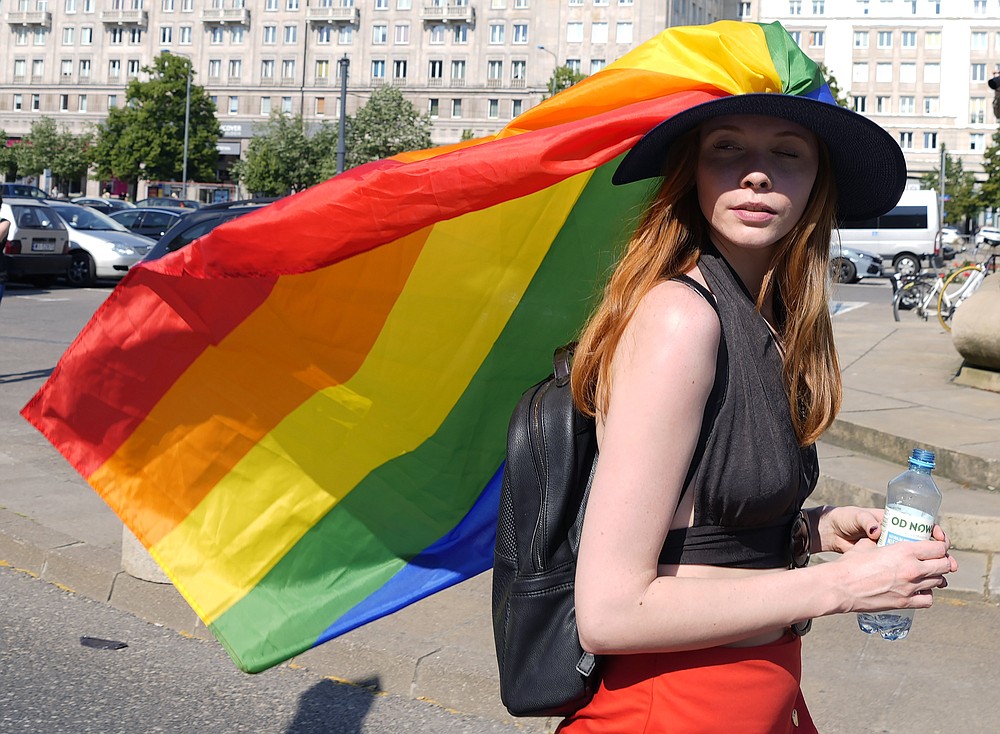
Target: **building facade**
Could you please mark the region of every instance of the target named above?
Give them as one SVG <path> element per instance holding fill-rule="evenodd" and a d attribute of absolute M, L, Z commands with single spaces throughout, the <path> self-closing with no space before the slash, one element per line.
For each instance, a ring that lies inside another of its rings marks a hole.
<path fill-rule="evenodd" d="M 825 64 L 854 109 L 879 123 L 897 139 L 905 155 L 912 186 L 922 174 L 940 168 L 942 146 L 981 179 L 983 155 L 999 123 L 993 107 L 994 93 L 987 83 L 1000 66 L 1000 0 L 752 0 L 740 3 L 739 13 L 742 19 L 764 22 L 780 21 L 812 59 Z"/>
<path fill-rule="evenodd" d="M 434 144 L 456 143 L 465 135 L 491 134 L 546 96 L 555 67 L 565 65 L 584 74 L 592 74 L 668 26 L 709 23 L 722 18 L 736 19 L 738 3 L 733 0 L 349 0 L 0 0 L 5 40 L 0 46 L 0 127 L 14 140 L 27 134 L 33 121 L 45 115 L 76 133 L 102 121 L 110 108 L 125 104 L 125 87 L 163 50 L 192 59 L 195 83 L 204 86 L 215 103 L 223 137 L 220 141 L 220 177 L 225 178 L 228 164 L 244 152 L 256 125 L 274 112 L 301 113 L 307 122 L 337 121 L 341 111 L 341 72 L 347 72 L 346 114 L 352 115 L 379 85 L 396 85 L 413 104 L 431 117 Z"/>

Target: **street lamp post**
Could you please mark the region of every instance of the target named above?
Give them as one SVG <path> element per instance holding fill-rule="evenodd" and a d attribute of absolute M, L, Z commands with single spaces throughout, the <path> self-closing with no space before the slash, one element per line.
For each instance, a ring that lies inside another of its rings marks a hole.
<path fill-rule="evenodd" d="M 343 173 L 345 165 L 346 147 L 345 134 L 346 136 L 346 107 L 347 85 L 349 65 L 349 59 L 345 52 L 344 56 L 338 61 L 340 79 L 340 96 L 338 136 L 336 156 L 336 170 L 337 174 Z"/>
<path fill-rule="evenodd" d="M 555 96 L 556 92 L 556 72 L 558 68 L 558 57 L 556 53 L 548 49 L 544 45 L 538 44 L 537 48 L 544 51 L 552 56 L 555 64 L 550 87 L 551 87 L 551 92 L 550 96 Z"/>
<path fill-rule="evenodd" d="M 191 86 L 191 74 L 193 65 L 189 60 L 189 66 L 187 72 L 184 128 L 183 151 L 182 175 L 183 187 L 183 199 L 188 199 L 188 183 L 187 179 L 188 165 L 189 131 L 190 108 Z"/>

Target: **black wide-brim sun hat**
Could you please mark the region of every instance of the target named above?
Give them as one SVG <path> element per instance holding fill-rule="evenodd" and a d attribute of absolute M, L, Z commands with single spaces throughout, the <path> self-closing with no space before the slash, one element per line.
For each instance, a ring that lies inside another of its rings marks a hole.
<path fill-rule="evenodd" d="M 905 160 L 899 144 L 881 127 L 864 116 L 837 105 L 805 97 L 776 93 L 752 93 L 725 97 L 695 106 L 670 117 L 646 133 L 624 158 L 612 178 L 613 184 L 620 185 L 663 175 L 663 167 L 670 148 L 677 139 L 706 120 L 725 115 L 754 115 L 775 117 L 796 123 L 812 131 L 825 145 L 829 153 L 838 195 L 837 218 L 841 221 L 873 218 L 890 211 L 900 199 L 907 177 Z"/>

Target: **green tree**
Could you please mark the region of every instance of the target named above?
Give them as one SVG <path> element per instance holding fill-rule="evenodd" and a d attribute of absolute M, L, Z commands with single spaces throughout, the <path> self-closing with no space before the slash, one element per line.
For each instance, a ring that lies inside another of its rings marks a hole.
<path fill-rule="evenodd" d="M 58 128 L 54 120 L 48 117 L 42 117 L 32 123 L 28 136 L 14 145 L 12 149 L 20 174 L 41 176 L 45 169 L 50 169 L 55 187 L 67 193 L 74 182 L 79 182 L 86 174 L 91 164 L 93 155 L 93 135 L 89 133 L 79 136 L 73 134 L 66 128 Z"/>
<path fill-rule="evenodd" d="M 256 130 L 250 142 L 245 159 L 238 161 L 231 171 L 246 189 L 256 194 L 270 196 L 280 196 L 302 190 L 323 180 L 335 171 L 336 130 L 325 123 L 310 135 L 306 131 L 301 115 L 273 113 L 269 120 Z"/>
<path fill-rule="evenodd" d="M 841 90 L 835 77 L 826 66 L 824 63 L 819 63 L 819 69 L 824 79 L 826 79 L 832 95 L 837 104 L 842 107 L 849 108 L 851 107 L 850 97 Z"/>
<path fill-rule="evenodd" d="M 974 173 L 965 171 L 960 158 L 954 158 L 945 152 L 945 193 L 948 198 L 943 204 L 943 221 L 953 224 L 958 224 L 975 217 L 982 205 L 980 196 L 976 189 Z M 922 188 L 940 191 L 940 168 L 929 171 L 921 177 Z"/>
<path fill-rule="evenodd" d="M 397 88 L 390 86 L 376 88 L 365 105 L 358 110 L 347 126 L 345 138 L 346 150 L 346 167 L 350 168 L 372 161 L 389 157 L 402 152 L 427 148 L 432 145 L 430 132 L 431 124 L 429 117 L 418 112 L 411 102 L 406 100 Z"/>
<path fill-rule="evenodd" d="M 555 92 L 557 93 L 572 86 L 585 78 L 585 75 L 570 68 L 564 65 L 556 67 L 551 75 L 547 85 L 548 93 L 542 98 L 549 98 L 554 83 Z"/>
<path fill-rule="evenodd" d="M 984 207 L 990 207 L 994 209 L 1000 209 L 1000 128 L 992 136 L 990 145 L 984 152 L 983 168 L 987 177 L 980 187 L 980 204 Z"/>
<path fill-rule="evenodd" d="M 131 182 L 139 180 L 178 180 L 182 179 L 186 99 L 191 63 L 187 58 L 165 52 L 155 58 L 152 66 L 141 69 L 148 77 L 146 81 L 132 79 L 126 89 L 126 106 L 109 110 L 107 120 L 99 125 L 94 156 L 98 174 L 102 177 L 114 177 Z M 191 82 L 187 166 L 189 180 L 213 180 L 217 158 L 216 143 L 221 134 L 214 106 L 203 87 Z"/>

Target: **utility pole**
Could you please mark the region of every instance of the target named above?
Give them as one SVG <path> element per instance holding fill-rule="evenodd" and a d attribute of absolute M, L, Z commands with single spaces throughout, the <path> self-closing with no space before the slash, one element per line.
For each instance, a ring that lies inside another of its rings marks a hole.
<path fill-rule="evenodd" d="M 554 68 L 550 88 L 551 86 L 550 96 L 554 97 L 556 93 L 556 79 L 558 67 L 558 57 L 556 53 L 547 48 L 543 45 L 539 44 L 537 48 L 544 51 L 553 57 L 554 61 Z"/>
<path fill-rule="evenodd" d="M 338 62 L 340 78 L 340 96 L 338 137 L 336 157 L 336 170 L 337 174 L 343 173 L 345 165 L 346 145 L 345 137 L 346 135 L 346 110 L 347 82 L 349 66 L 349 59 L 346 53 Z"/>

